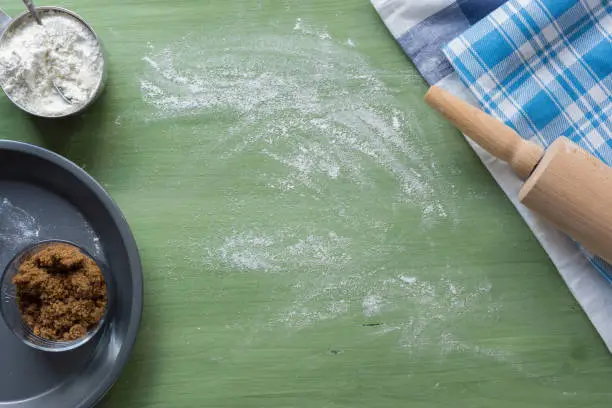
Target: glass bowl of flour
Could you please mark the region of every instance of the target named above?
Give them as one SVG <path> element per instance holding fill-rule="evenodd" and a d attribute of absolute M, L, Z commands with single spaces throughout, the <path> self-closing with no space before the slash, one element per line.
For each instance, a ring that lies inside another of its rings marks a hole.
<path fill-rule="evenodd" d="M 101 44 L 93 29 L 80 17 L 71 11 L 57 7 L 38 7 L 38 11 L 43 25 L 39 25 L 29 13 L 22 14 L 11 21 L 0 38 L 0 86 L 10 100 L 21 109 L 33 115 L 48 118 L 60 118 L 80 113 L 95 101 L 102 92 L 105 84 L 106 74 L 106 65 Z"/>

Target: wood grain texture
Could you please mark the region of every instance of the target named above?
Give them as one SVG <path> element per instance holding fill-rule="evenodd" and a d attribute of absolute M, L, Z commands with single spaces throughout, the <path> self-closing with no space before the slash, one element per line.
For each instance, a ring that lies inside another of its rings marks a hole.
<path fill-rule="evenodd" d="M 53 149 L 83 166 L 105 186 L 124 211 L 141 249 L 145 276 L 145 308 L 138 343 L 121 378 L 102 403 L 102 407 L 288 407 L 392 407 L 408 404 L 415 407 L 609 406 L 612 369 L 608 353 L 531 233 L 459 134 L 421 101 L 427 89 L 367 1 L 164 1 L 74 0 L 61 4 L 85 16 L 105 42 L 110 64 L 108 88 L 100 101 L 82 117 L 68 122 L 40 122 L 19 113 L 5 98 L 0 98 L 2 137 L 32 142 Z M 258 104 L 245 114 L 225 106 L 161 118 L 156 107 L 144 101 L 140 82 L 147 78 L 147 54 L 159 64 L 164 48 L 176 51 L 181 44 L 194 48 L 200 42 L 212 57 L 193 61 L 240 73 L 240 60 L 258 77 L 296 81 L 291 72 L 307 65 L 316 91 L 311 97 L 336 102 L 327 109 L 354 102 L 369 107 L 367 98 L 353 96 L 370 92 L 359 77 L 349 82 L 344 74 L 365 69 L 382 91 L 372 92 L 376 117 L 357 138 L 373 129 L 401 139 L 362 139 L 362 145 L 382 144 L 370 154 L 387 154 L 384 167 L 364 154 L 352 156 L 353 174 L 341 167 L 336 180 L 315 168 L 307 179 L 293 178 L 295 189 L 280 190 L 270 185 L 272 179 L 304 175 L 262 152 L 291 157 L 296 139 L 306 148 L 329 135 L 294 131 L 288 139 L 253 142 L 241 150 L 235 146 L 270 125 L 305 114 L 299 111 L 257 116 L 269 103 Z M 415 195 L 401 188 L 413 169 L 424 176 L 425 186 Z M 304 55 L 277 54 L 295 44 Z M 326 60 L 320 73 L 308 55 Z M 248 115 L 260 120 L 238 130 Z M 294 30 L 298 19 L 313 33 Z M 13 13 L 21 6 L 16 2 L 7 6 Z M 394 127 L 393 116 L 405 120 Z M 228 61 L 220 52 L 227 47 Z"/>
<path fill-rule="evenodd" d="M 560 137 L 549 146 L 541 162 L 518 193 L 520 201 L 570 236 L 593 254 L 601 257 L 609 262 L 612 262 L 612 216 L 609 211 L 612 200 L 612 169 L 582 148 L 564 137 Z"/>

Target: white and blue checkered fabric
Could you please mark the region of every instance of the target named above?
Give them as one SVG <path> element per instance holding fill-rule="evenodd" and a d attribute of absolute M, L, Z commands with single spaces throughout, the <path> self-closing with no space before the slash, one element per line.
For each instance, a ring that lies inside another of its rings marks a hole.
<path fill-rule="evenodd" d="M 612 165 L 612 4 L 607 0 L 511 0 L 450 43 L 443 51 L 463 81 L 478 99 L 484 109 L 514 128 L 521 136 L 547 146 L 563 134 L 608 164 Z M 592 262 L 608 280 L 612 281 L 612 267 L 604 262 L 589 256 Z"/>
<path fill-rule="evenodd" d="M 444 51 L 454 68 L 479 101 L 483 108 L 515 128 L 522 137 L 535 140 L 546 147 L 562 134 L 576 142 L 608 164 L 612 164 L 612 5 L 609 1 L 596 0 L 511 0 L 451 42 Z"/>

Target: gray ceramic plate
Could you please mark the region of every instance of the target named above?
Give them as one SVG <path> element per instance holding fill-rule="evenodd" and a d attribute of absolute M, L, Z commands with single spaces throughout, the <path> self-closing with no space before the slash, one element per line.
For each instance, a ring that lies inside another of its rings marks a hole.
<path fill-rule="evenodd" d="M 54 239 L 66 240 L 79 244 L 109 267 L 113 280 L 114 296 L 112 310 L 105 327 L 95 338 L 76 350 L 59 353 L 48 353 L 35 350 L 20 342 L 6 326 L 4 322 L 0 323 L 0 406 L 26 408 L 81 408 L 94 406 L 114 384 L 127 360 L 135 341 L 142 313 L 143 293 L 142 271 L 137 248 L 127 223 L 117 206 L 99 184 L 78 166 L 47 150 L 19 142 L 0 141 L 0 271 L 4 271 L 6 265 L 19 250 L 36 241 Z"/>

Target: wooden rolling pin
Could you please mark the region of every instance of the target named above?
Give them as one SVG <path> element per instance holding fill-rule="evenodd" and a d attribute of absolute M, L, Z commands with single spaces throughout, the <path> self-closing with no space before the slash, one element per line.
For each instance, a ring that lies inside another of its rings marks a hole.
<path fill-rule="evenodd" d="M 536 144 L 524 140 L 511 128 L 480 110 L 454 96 L 448 92 L 434 86 L 426 94 L 425 101 L 463 132 L 467 136 L 494 156 L 507 162 L 511 167 L 525 182 L 519 193 L 520 202 L 550 222 L 591 252 L 612 263 L 612 169 L 565 137 L 560 137 L 553 142 L 546 151 Z"/>

